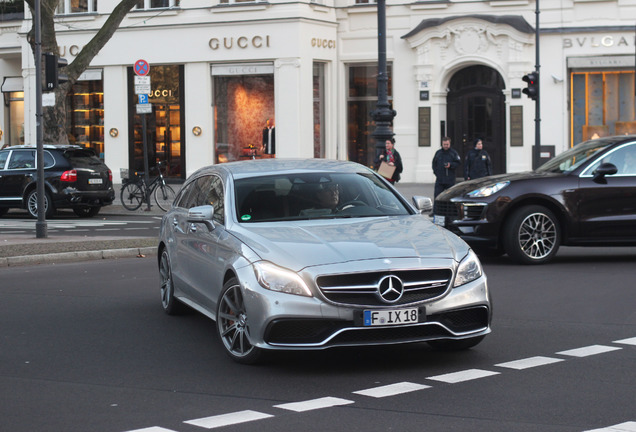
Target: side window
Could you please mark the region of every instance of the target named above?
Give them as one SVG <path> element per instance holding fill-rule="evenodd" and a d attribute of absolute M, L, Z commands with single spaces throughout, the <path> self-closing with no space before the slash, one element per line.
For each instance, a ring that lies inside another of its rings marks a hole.
<path fill-rule="evenodd" d="M 206 199 L 207 203 L 213 205 L 214 209 L 214 215 L 213 220 L 220 224 L 224 224 L 225 209 L 224 200 L 224 195 L 223 183 L 221 179 L 217 176 L 213 176 L 207 195 Z"/>
<path fill-rule="evenodd" d="M 622 164 L 617 165 L 618 170 L 618 174 L 629 175 L 631 176 L 636 175 L 636 144 L 632 144 L 623 148 L 624 154 Z"/>
<path fill-rule="evenodd" d="M 30 150 L 22 151 L 13 151 L 9 160 L 9 169 L 24 169 L 35 168 L 35 152 Z"/>
<path fill-rule="evenodd" d="M 7 152 L 0 152 L 0 170 L 5 168 L 6 161 L 9 153 Z"/>
<path fill-rule="evenodd" d="M 44 168 L 50 168 L 54 166 L 55 162 L 54 158 L 53 157 L 50 152 L 46 151 L 43 152 L 44 162 Z"/>
<path fill-rule="evenodd" d="M 176 207 L 184 208 L 188 208 L 186 206 L 189 199 L 189 195 L 190 195 L 193 189 L 196 182 L 194 181 L 193 181 L 183 187 L 175 204 Z"/>

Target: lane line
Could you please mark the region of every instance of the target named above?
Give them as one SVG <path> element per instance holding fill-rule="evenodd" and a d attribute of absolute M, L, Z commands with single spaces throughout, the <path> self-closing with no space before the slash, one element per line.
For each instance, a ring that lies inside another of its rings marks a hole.
<path fill-rule="evenodd" d="M 186 421 L 184 423 L 200 427 L 209 429 L 242 423 L 274 417 L 273 415 L 250 410 L 236 412 Z"/>
<path fill-rule="evenodd" d="M 632 337 L 634 338 L 631 338 L 619 340 L 614 341 L 613 343 L 625 344 L 632 345 L 636 345 L 636 337 Z"/>
<path fill-rule="evenodd" d="M 607 427 L 603 428 L 596 429 L 584 431 L 585 432 L 636 432 L 636 422 L 632 421 L 627 422 Z"/>
<path fill-rule="evenodd" d="M 498 372 L 490 371 L 486 370 L 474 369 L 470 369 L 468 370 L 451 373 L 430 377 L 427 379 L 449 383 L 457 383 L 481 378 L 501 374 Z"/>
<path fill-rule="evenodd" d="M 514 369 L 519 370 L 540 366 L 551 364 L 559 362 L 564 361 L 563 359 L 552 358 L 550 357 L 537 356 L 503 363 L 495 364 L 495 366 Z"/>
<path fill-rule="evenodd" d="M 575 357 L 585 357 L 589 356 L 619 350 L 623 348 L 619 347 L 615 347 L 600 345 L 592 345 L 590 346 L 574 349 L 558 352 L 555 354 L 565 355 Z"/>
<path fill-rule="evenodd" d="M 354 401 L 339 398 L 331 397 L 325 397 L 306 401 L 289 403 L 285 404 L 275 405 L 274 407 L 297 412 L 302 412 L 319 409 L 350 404 L 354 404 Z"/>
<path fill-rule="evenodd" d="M 155 426 L 151 427 L 127 431 L 125 432 L 177 432 L 175 431 L 170 429 L 166 429 L 161 427 Z"/>
<path fill-rule="evenodd" d="M 401 382 L 399 383 L 391 384 L 363 390 L 355 391 L 351 393 L 377 398 L 387 397 L 396 395 L 420 390 L 430 388 L 430 386 L 415 383 L 407 382 Z"/>

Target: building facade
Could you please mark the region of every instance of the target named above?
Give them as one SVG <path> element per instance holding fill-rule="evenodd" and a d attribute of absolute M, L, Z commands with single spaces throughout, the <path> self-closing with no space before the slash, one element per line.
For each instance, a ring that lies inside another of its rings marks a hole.
<path fill-rule="evenodd" d="M 377 100 L 377 5 L 353 0 L 243 2 L 227 0 L 141 0 L 72 89 L 67 101 L 67 130 L 69 141 L 94 148 L 111 168 L 118 183 L 120 168 L 139 170 L 143 167 L 143 143 L 147 142 L 149 161 L 165 160 L 169 177 L 181 180 L 202 166 L 236 160 L 272 157 L 319 157 L 350 160 L 372 166 L 375 150 L 371 114 Z M 492 157 L 495 174 L 531 169 L 535 131 L 535 103 L 522 94 L 524 75 L 534 70 L 536 61 L 535 2 L 521 0 L 388 2 L 386 8 L 389 99 L 397 114 L 392 124 L 397 147 L 404 161 L 403 182 L 433 182 L 431 162 L 443 136 L 451 137 L 453 146 L 463 157 L 479 137 Z M 636 0 L 564 1 L 541 2 L 539 35 L 542 157 L 548 157 L 590 137 L 636 132 L 635 73 L 636 42 L 634 21 Z M 33 56 L 26 36 L 32 24 L 27 10 L 23 18 L 0 21 L 0 70 L 4 103 L 0 109 L 1 144 L 35 143 L 35 76 Z M 70 62 L 107 19 L 117 0 L 60 1 L 57 32 L 60 55 Z M 148 97 L 152 113 L 137 114 L 139 97 L 133 64 L 141 58 L 150 65 L 150 87 Z"/>

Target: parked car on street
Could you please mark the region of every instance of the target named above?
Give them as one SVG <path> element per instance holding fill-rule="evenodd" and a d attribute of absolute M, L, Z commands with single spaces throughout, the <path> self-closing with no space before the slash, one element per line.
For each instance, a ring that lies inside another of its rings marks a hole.
<path fill-rule="evenodd" d="M 486 277 L 479 260 L 466 243 L 450 232 L 434 225 L 421 212 L 431 210 L 431 199 L 414 197 L 421 210 L 412 206 L 387 182 L 370 169 L 355 163 L 319 159 L 305 160 L 265 159 L 220 164 L 200 169 L 188 179 L 177 196 L 173 208 L 165 214 L 161 223 L 158 254 L 162 307 L 169 314 L 176 314 L 185 304 L 214 320 L 223 349 L 234 360 L 243 363 L 255 363 L 266 350 L 318 350 L 332 347 L 427 342 L 437 347 L 463 349 L 476 345 L 490 332 L 491 306 Z"/>
<path fill-rule="evenodd" d="M 93 150 L 73 145 L 43 145 L 45 196 L 44 202 L 46 218 L 51 217 L 58 208 L 71 208 L 78 217 L 91 217 L 97 215 L 102 207 L 113 203 L 114 197 L 112 182 L 112 172 L 95 154 Z M 33 218 L 37 218 L 37 184 L 36 147 L 23 145 L 8 147 L 0 151 L 0 216 L 4 215 L 10 208 L 25 208 Z"/>
<path fill-rule="evenodd" d="M 515 261 L 526 264 L 543 264 L 554 258 L 560 246 L 636 246 L 636 136 L 618 136 L 583 142 L 557 156 L 532 172 L 502 174 L 460 183 L 438 195 L 434 205 L 434 222 L 454 232 L 466 241 L 479 253 L 507 254 Z"/>

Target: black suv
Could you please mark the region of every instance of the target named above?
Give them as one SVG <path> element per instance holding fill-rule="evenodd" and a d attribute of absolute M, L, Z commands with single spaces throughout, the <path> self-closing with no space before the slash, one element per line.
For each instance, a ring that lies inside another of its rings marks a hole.
<path fill-rule="evenodd" d="M 73 145 L 44 145 L 43 157 L 46 195 L 45 200 L 45 214 L 47 218 L 52 216 L 57 208 L 71 208 L 78 217 L 91 217 L 98 214 L 102 206 L 113 204 L 114 196 L 112 181 L 112 172 L 96 155 L 93 150 Z M 37 218 L 37 197 L 36 186 L 37 180 L 36 157 L 36 147 L 23 145 L 8 147 L 0 151 L 0 216 L 5 215 L 10 208 L 26 208 L 32 217 Z"/>

